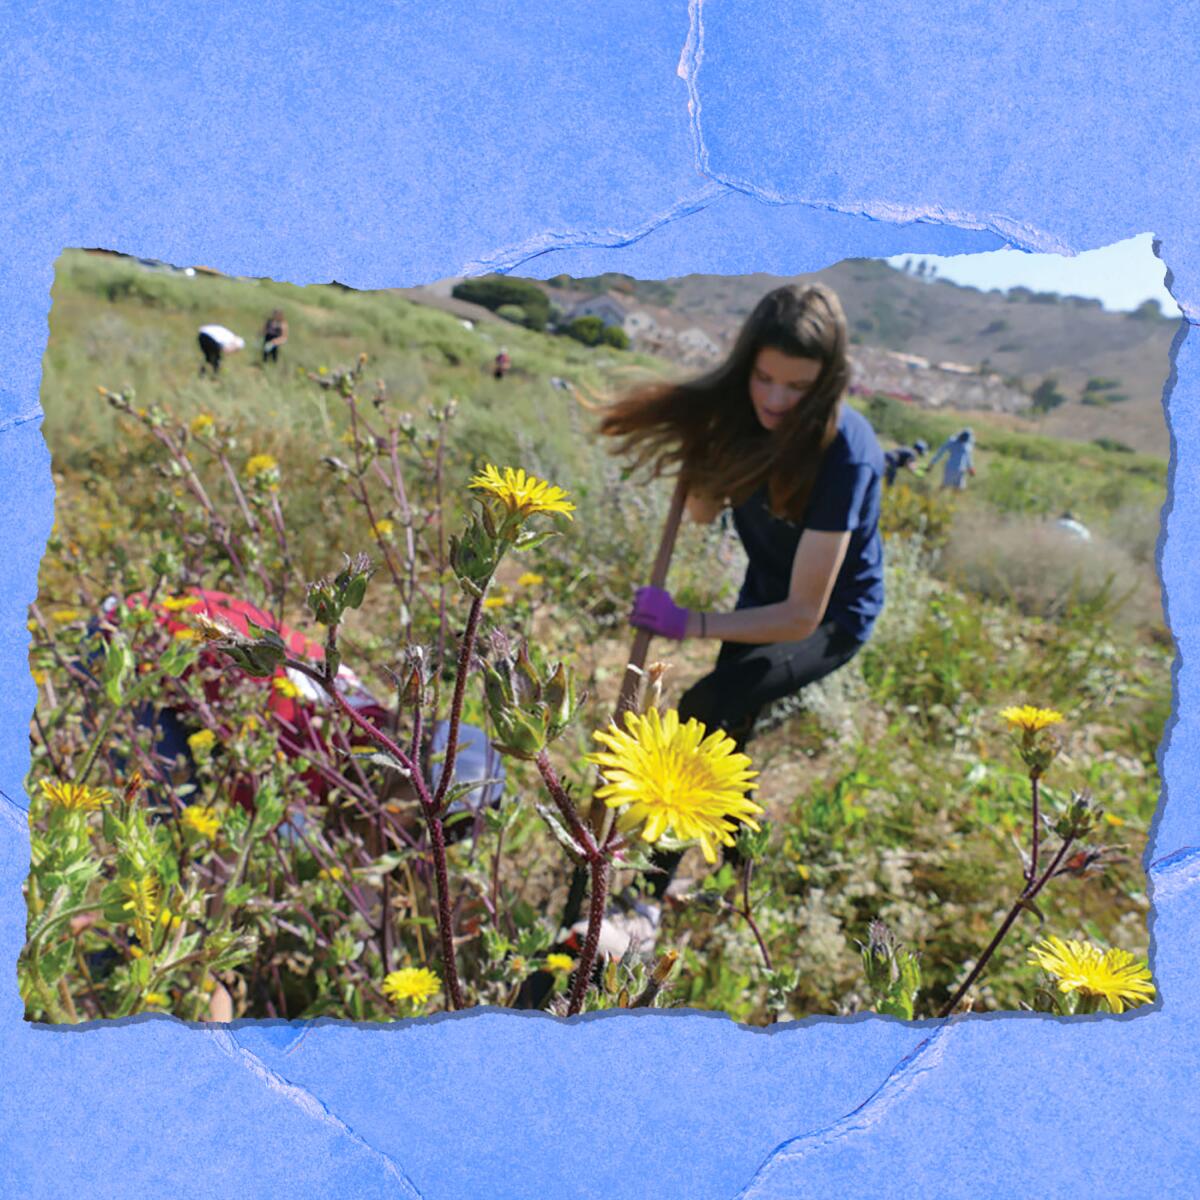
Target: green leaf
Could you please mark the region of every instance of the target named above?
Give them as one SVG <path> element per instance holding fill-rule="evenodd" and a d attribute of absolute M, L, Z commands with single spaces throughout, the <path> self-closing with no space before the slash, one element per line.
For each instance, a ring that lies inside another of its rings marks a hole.
<path fill-rule="evenodd" d="M 55 946 L 50 950 L 40 955 L 39 960 L 39 966 L 42 979 L 48 984 L 55 984 L 66 972 L 72 961 L 74 945 L 73 940 L 67 939 Z"/>

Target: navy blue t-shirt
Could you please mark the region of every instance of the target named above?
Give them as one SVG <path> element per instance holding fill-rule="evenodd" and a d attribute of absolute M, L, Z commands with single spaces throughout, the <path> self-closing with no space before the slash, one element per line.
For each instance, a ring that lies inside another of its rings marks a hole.
<path fill-rule="evenodd" d="M 797 523 L 770 514 L 766 483 L 733 511 L 733 521 L 750 560 L 737 604 L 738 608 L 757 607 L 784 601 L 790 592 L 791 575 L 798 544 L 805 529 L 836 532 L 851 531 L 850 542 L 822 620 L 833 619 L 856 639 L 865 642 L 884 603 L 883 552 L 879 527 L 881 477 L 885 468 L 883 451 L 867 418 L 843 403 L 835 439 L 827 449 L 802 521 Z"/>

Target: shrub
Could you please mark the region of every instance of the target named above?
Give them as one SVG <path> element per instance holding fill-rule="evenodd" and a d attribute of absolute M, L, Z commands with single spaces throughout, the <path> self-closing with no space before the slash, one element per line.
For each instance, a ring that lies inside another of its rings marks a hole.
<path fill-rule="evenodd" d="M 527 323 L 528 317 L 526 311 L 522 306 L 514 304 L 502 304 L 495 310 L 497 316 L 514 323 L 524 325 Z"/>
<path fill-rule="evenodd" d="M 605 328 L 604 323 L 598 316 L 586 315 L 574 319 L 565 327 L 564 332 L 569 336 L 587 346 L 597 346 L 605 339 Z"/>
<path fill-rule="evenodd" d="M 549 317 L 550 307 L 549 300 L 537 285 L 529 281 L 498 276 L 487 276 L 476 279 L 463 280 L 452 289 L 452 297 L 479 304 L 496 312 L 503 306 L 510 305 L 519 306 L 524 310 L 528 327 L 535 330 L 543 330 Z"/>
<path fill-rule="evenodd" d="M 605 344 L 621 350 L 628 349 L 631 341 L 624 329 L 618 326 L 607 326 L 603 332 L 603 340 Z"/>
<path fill-rule="evenodd" d="M 1125 549 L 1095 534 L 1091 542 L 1082 542 L 1049 521 L 997 517 L 973 512 L 955 524 L 945 547 L 939 573 L 964 590 L 996 603 L 1009 602 L 1025 614 L 1055 619 L 1077 605 L 1104 603 L 1116 610 L 1124 606 L 1143 580 L 1146 572 Z"/>

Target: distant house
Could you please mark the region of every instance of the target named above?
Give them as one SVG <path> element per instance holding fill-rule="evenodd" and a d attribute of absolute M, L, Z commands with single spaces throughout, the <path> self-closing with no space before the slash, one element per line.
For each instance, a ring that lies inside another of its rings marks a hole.
<path fill-rule="evenodd" d="M 977 373 L 977 368 L 966 364 L 951 362 L 940 362 L 936 364 L 936 368 L 941 371 L 952 374 L 963 375 L 973 375 Z"/>
<path fill-rule="evenodd" d="M 636 309 L 628 313 L 623 323 L 623 328 L 631 339 L 651 339 L 658 333 L 659 329 L 658 323 L 651 314 L 642 309 Z"/>
<path fill-rule="evenodd" d="M 689 358 L 693 359 L 704 360 L 716 357 L 720 354 L 720 349 L 716 342 L 703 330 L 694 326 L 680 332 L 676 340 L 680 351 Z"/>
<path fill-rule="evenodd" d="M 580 317 L 589 316 L 598 317 L 606 327 L 613 326 L 624 328 L 626 320 L 630 314 L 629 309 L 611 293 L 606 292 L 580 301 L 570 308 L 565 315 L 564 321 L 568 323 Z"/>

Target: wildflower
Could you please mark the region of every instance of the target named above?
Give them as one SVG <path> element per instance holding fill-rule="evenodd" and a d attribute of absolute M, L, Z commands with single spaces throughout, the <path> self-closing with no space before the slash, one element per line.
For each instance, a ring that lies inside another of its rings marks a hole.
<path fill-rule="evenodd" d="M 62 609 L 56 611 L 51 614 L 52 620 L 59 623 L 68 623 L 79 619 L 81 613 L 75 609 Z"/>
<path fill-rule="evenodd" d="M 211 750 L 216 740 L 216 735 L 212 730 L 204 729 L 192 734 L 187 738 L 188 746 L 194 754 L 203 754 Z"/>
<path fill-rule="evenodd" d="M 45 672 L 35 669 L 31 669 L 31 676 L 33 680 L 39 687 L 43 685 L 47 677 Z"/>
<path fill-rule="evenodd" d="M 681 725 L 677 710 L 668 710 L 664 716 L 654 708 L 643 714 L 625 713 L 626 731 L 613 727 L 592 734 L 607 750 L 586 757 L 600 768 L 606 784 L 595 793 L 610 807 L 627 809 L 624 815 L 630 825 L 641 824 L 641 838 L 653 845 L 669 828 L 680 840 L 698 840 L 707 862 L 716 862 L 716 844 L 733 845 L 737 820 L 759 829 L 752 817 L 764 811 L 745 794 L 758 785 L 752 781 L 758 773 L 750 769 L 751 759 L 737 751 L 733 740 L 720 730 L 706 736 L 705 726 L 694 718 Z"/>
<path fill-rule="evenodd" d="M 533 572 L 525 572 L 517 579 L 516 583 L 518 587 L 536 587 L 542 585 L 544 581 L 544 577 L 540 574 Z"/>
<path fill-rule="evenodd" d="M 277 470 L 278 465 L 276 459 L 268 454 L 258 454 L 251 457 L 246 463 L 245 472 L 248 478 L 254 479 L 261 474 Z"/>
<path fill-rule="evenodd" d="M 165 929 L 176 930 L 180 927 L 182 920 L 181 916 L 172 912 L 165 907 L 159 915 L 159 922 Z"/>
<path fill-rule="evenodd" d="M 386 518 L 382 518 L 374 523 L 371 530 L 373 535 L 377 538 L 381 540 L 388 537 L 393 533 L 394 525 L 392 521 Z"/>
<path fill-rule="evenodd" d="M 1030 705 L 1007 707 L 1000 714 L 1003 719 L 1026 733 L 1035 733 L 1062 722 L 1064 718 L 1062 714 L 1054 710 L 1038 708 Z"/>
<path fill-rule="evenodd" d="M 143 994 L 143 1001 L 147 1006 L 166 1007 L 170 1002 L 169 997 L 157 992 L 147 992 Z"/>
<path fill-rule="evenodd" d="M 1090 943 L 1051 936 L 1031 949 L 1030 964 L 1041 967 L 1058 979 L 1060 992 L 1066 994 L 1077 990 L 1082 996 L 1105 1000 L 1110 1012 L 1120 1013 L 1126 1008 L 1149 1002 L 1154 998 L 1155 990 L 1147 964 L 1126 951 L 1114 948 L 1105 951 Z"/>
<path fill-rule="evenodd" d="M 199 630 L 189 627 L 183 627 L 173 632 L 172 636 L 176 640 L 184 641 L 199 640 L 202 636 Z"/>
<path fill-rule="evenodd" d="M 551 953 L 546 956 L 545 964 L 547 969 L 553 973 L 568 974 L 575 970 L 576 962 L 570 955 L 563 953 Z"/>
<path fill-rule="evenodd" d="M 335 865 L 329 868 L 321 868 L 318 873 L 318 878 L 329 881 L 337 881 L 342 879 L 346 875 L 343 867 Z"/>
<path fill-rule="evenodd" d="M 1117 827 L 1125 825 L 1126 821 L 1118 815 L 1106 812 L 1104 815 L 1104 820 L 1110 825 Z"/>
<path fill-rule="evenodd" d="M 298 697 L 300 694 L 300 689 L 290 679 L 285 676 L 280 676 L 273 679 L 272 686 L 275 692 L 284 697 L 289 699 Z"/>
<path fill-rule="evenodd" d="M 109 801 L 110 795 L 107 789 L 89 787 L 85 785 L 64 781 L 43 779 L 39 781 L 39 785 L 46 800 L 68 810 L 85 811 L 96 811 Z"/>
<path fill-rule="evenodd" d="M 200 598 L 193 595 L 181 595 L 183 596 L 166 597 L 160 601 L 161 607 L 170 612 L 182 611 L 194 608 L 201 604 Z"/>
<path fill-rule="evenodd" d="M 500 592 L 484 599 L 483 606 L 486 609 L 493 609 L 501 607 L 508 603 L 508 597 L 504 592 Z"/>
<path fill-rule="evenodd" d="M 221 819 L 213 807 L 205 805 L 188 805 L 183 810 L 180 820 L 185 827 L 206 838 L 213 839 L 220 828 Z"/>
<path fill-rule="evenodd" d="M 569 517 L 576 507 L 567 498 L 567 493 L 560 488 L 526 474 L 523 469 L 504 468 L 503 476 L 492 464 L 487 464 L 482 472 L 470 481 L 469 487 L 487 492 L 501 502 L 510 514 L 518 514 L 524 517 L 538 513 L 560 513 Z"/>
<path fill-rule="evenodd" d="M 123 906 L 125 910 L 133 913 L 137 921 L 154 922 L 158 912 L 159 880 L 153 875 L 144 875 L 139 878 L 123 880 L 121 885 L 122 889 L 129 899 Z M 139 929 L 139 939 L 145 943 L 149 942 L 149 935 L 143 937 Z"/>
<path fill-rule="evenodd" d="M 213 429 L 214 423 L 214 418 L 209 414 L 205 413 L 201 413 L 191 421 L 189 428 L 192 435 L 198 437 L 207 435 Z"/>
<path fill-rule="evenodd" d="M 385 977 L 382 988 L 384 995 L 395 1003 L 410 1001 L 416 1004 L 421 1004 L 437 993 L 441 986 L 441 980 L 436 973 L 425 968 L 404 968 L 390 973 Z"/>

